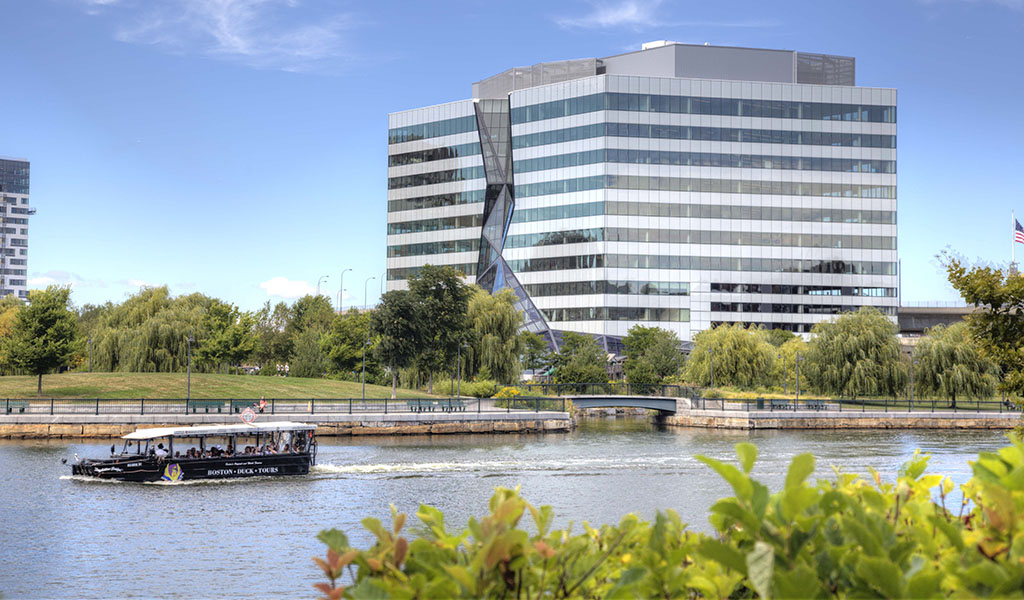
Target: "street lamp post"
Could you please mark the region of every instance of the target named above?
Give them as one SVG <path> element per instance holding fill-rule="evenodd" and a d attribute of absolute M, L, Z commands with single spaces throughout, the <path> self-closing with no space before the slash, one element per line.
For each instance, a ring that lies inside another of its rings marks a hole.
<path fill-rule="evenodd" d="M 367 278 L 365 282 L 364 283 L 364 309 L 368 306 L 367 301 L 367 285 L 369 281 L 375 279 L 375 278 L 376 277 L 372 276 L 368 278 Z"/>
<path fill-rule="evenodd" d="M 92 340 L 91 335 L 88 339 L 89 359 L 89 371 L 91 374 L 92 370 Z"/>
<path fill-rule="evenodd" d="M 343 285 L 345 272 L 351 271 L 353 269 L 349 268 L 341 271 L 340 278 L 340 284 L 339 289 L 338 300 L 339 314 L 343 313 L 343 299 L 344 287 Z"/>
<path fill-rule="evenodd" d="M 386 271 L 381 273 L 382 274 L 381 278 L 379 282 L 380 286 L 380 295 L 382 298 L 383 294 L 383 288 L 385 283 L 386 277 Z"/>
<path fill-rule="evenodd" d="M 329 278 L 329 275 L 324 275 L 319 278 L 317 282 L 316 291 L 316 295 L 320 297 L 320 282 L 324 280 Z"/>
<path fill-rule="evenodd" d="M 191 343 L 194 342 L 194 337 L 190 331 L 190 334 L 186 341 L 187 341 L 187 401 L 190 400 L 190 390 L 191 368 Z"/>

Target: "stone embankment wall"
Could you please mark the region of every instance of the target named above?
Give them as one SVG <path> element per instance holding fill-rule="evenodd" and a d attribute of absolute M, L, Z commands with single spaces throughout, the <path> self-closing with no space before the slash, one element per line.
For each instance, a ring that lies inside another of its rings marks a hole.
<path fill-rule="evenodd" d="M 669 426 L 732 429 L 956 429 L 1011 429 L 1022 424 L 1020 415 L 1012 414 L 995 415 L 955 413 L 873 413 L 802 412 L 785 415 L 735 411 L 719 411 L 683 410 L 674 415 L 664 417 L 662 421 Z"/>
<path fill-rule="evenodd" d="M 407 420 L 397 421 L 370 420 L 360 421 L 318 422 L 317 435 L 324 436 L 408 435 L 469 434 L 563 432 L 572 429 L 573 422 L 566 418 L 456 421 L 412 422 Z M 92 438 L 116 438 L 141 428 L 179 426 L 184 424 L 171 422 L 155 423 L 140 424 L 86 423 L 0 423 L 0 439 L 69 439 Z"/>

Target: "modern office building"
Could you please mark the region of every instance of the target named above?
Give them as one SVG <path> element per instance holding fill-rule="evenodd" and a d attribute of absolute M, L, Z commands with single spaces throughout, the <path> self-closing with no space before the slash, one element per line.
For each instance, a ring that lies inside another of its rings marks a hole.
<path fill-rule="evenodd" d="M 653 42 L 634 52 L 604 58 L 561 61 L 511 69 L 473 84 L 471 99 L 389 114 L 387 289 L 398 289 L 424 264 L 453 265 L 490 292 L 505 286 L 516 290 L 530 330 L 547 333 L 556 345 L 562 330 L 598 335 L 611 348 L 635 323 L 673 329 L 684 340 L 719 323 L 742 322 L 806 333 L 815 322 L 864 305 L 876 306 L 895 319 L 897 303 L 896 188 L 896 90 L 856 87 L 854 58 L 797 52 Z"/>
<path fill-rule="evenodd" d="M 29 206 L 29 192 L 30 166 L 28 160 L 0 157 L 0 297 L 13 294 L 22 299 L 27 299 L 28 224 L 30 215 L 34 214 L 35 210 Z"/>

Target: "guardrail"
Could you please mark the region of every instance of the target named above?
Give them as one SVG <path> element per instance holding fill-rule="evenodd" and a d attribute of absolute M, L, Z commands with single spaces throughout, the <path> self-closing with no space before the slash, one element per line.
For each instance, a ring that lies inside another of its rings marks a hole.
<path fill-rule="evenodd" d="M 692 386 L 657 384 L 632 384 L 623 382 L 606 383 L 550 383 L 522 384 L 517 386 L 526 390 L 530 395 L 539 394 L 543 396 L 584 396 L 607 395 L 644 396 L 684 398 L 691 398 L 699 396 L 701 388 Z"/>
<path fill-rule="evenodd" d="M 714 398 L 691 398 L 692 409 L 755 412 L 833 411 L 840 412 L 869 412 L 917 413 L 938 412 L 971 413 L 1022 413 L 1022 407 L 1013 401 L 983 400 L 960 401 L 951 405 L 948 401 L 937 399 L 916 400 L 912 403 L 906 399 L 866 399 L 824 398 L 779 399 L 762 398 L 737 400 Z"/>
<path fill-rule="evenodd" d="M 362 399 L 283 399 L 267 398 L 262 414 L 293 416 L 320 414 L 403 413 L 447 413 L 471 412 L 482 413 L 522 411 L 566 411 L 565 398 L 523 397 L 512 399 L 481 399 L 463 398 Z M 12 399 L 0 399 L 0 415 L 63 415 L 68 414 L 93 415 L 127 414 L 136 415 L 234 414 L 239 415 L 248 408 L 260 415 L 259 400 L 251 399 L 65 399 Z"/>

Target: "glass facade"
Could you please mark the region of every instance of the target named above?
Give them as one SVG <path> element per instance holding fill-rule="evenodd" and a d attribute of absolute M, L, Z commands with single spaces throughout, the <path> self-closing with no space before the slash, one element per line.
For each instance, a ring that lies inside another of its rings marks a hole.
<path fill-rule="evenodd" d="M 767 118 L 848 121 L 882 123 L 896 123 L 896 106 L 888 106 L 750 99 L 722 98 L 607 92 L 517 107 L 512 112 L 513 123 L 517 124 L 568 116 L 604 110 L 722 116 L 763 117 Z"/>
<path fill-rule="evenodd" d="M 487 97 L 397 113 L 389 119 L 388 198 L 388 289 L 397 289 L 424 264 L 451 263 L 485 290 L 513 289 L 528 329 L 543 334 L 556 346 L 561 335 L 547 326 L 593 334 L 610 350 L 636 321 L 668 328 L 685 340 L 720 322 L 750 322 L 800 332 L 842 311 L 871 304 L 892 315 L 897 302 L 896 91 L 852 86 L 852 59 L 823 56 L 801 75 L 822 83 L 800 83 L 794 83 L 723 81 L 630 75 L 633 63 L 618 61 L 616 69 L 549 81 L 539 88 L 527 82 Z"/>
<path fill-rule="evenodd" d="M 691 152 L 676 152 L 628 149 L 601 149 L 523 160 L 515 163 L 515 173 L 523 173 L 601 163 L 613 163 L 705 167 L 822 171 L 858 173 L 895 173 L 895 161 L 887 160 L 852 159 L 786 156 L 727 154 Z"/>
<path fill-rule="evenodd" d="M 612 189 L 725 194 L 760 194 L 773 195 L 896 199 L 896 186 L 864 184 L 728 179 L 616 175 L 598 175 L 594 176 L 517 185 L 517 194 L 520 198 L 577 192 L 600 189 Z"/>
<path fill-rule="evenodd" d="M 896 135 L 835 132 L 816 132 L 793 130 L 754 129 L 676 125 L 623 123 L 613 122 L 587 125 L 520 135 L 513 137 L 513 147 L 519 149 L 601 137 L 613 137 L 728 142 L 737 142 L 818 146 L 878 148 L 896 148 Z"/>

